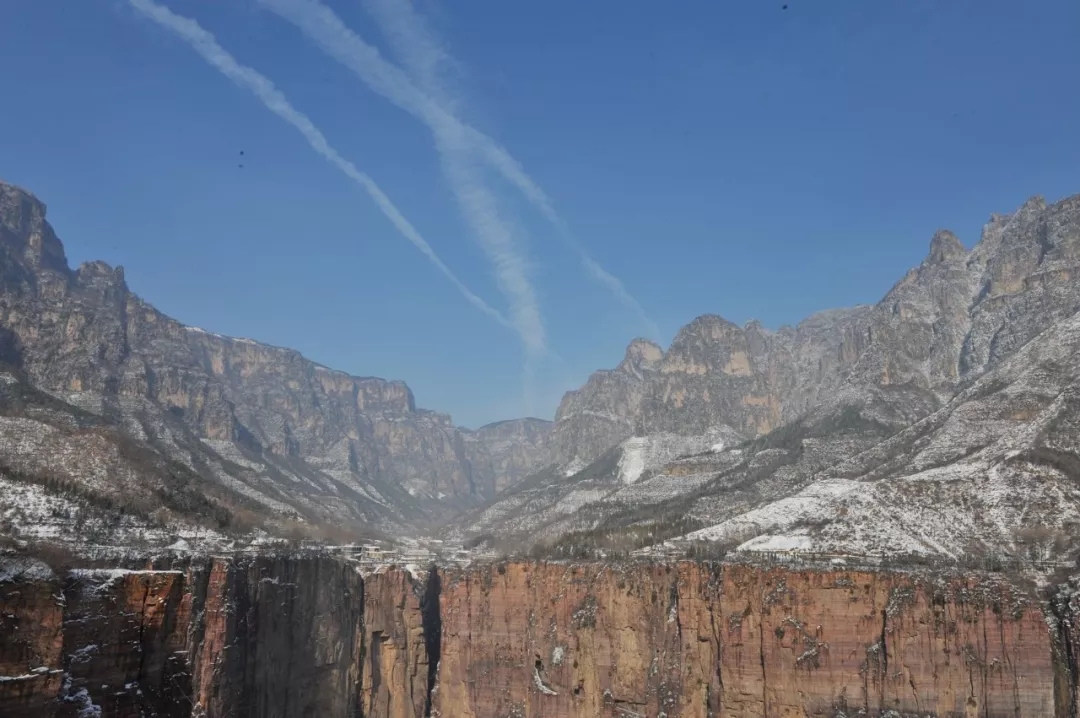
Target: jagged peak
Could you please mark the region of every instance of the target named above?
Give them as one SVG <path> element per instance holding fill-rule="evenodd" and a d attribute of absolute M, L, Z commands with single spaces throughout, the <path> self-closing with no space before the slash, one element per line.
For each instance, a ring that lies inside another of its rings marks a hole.
<path fill-rule="evenodd" d="M 653 341 L 642 338 L 636 338 L 629 343 L 621 366 L 629 366 L 639 370 L 646 370 L 654 368 L 663 357 L 663 349 Z"/>
<path fill-rule="evenodd" d="M 750 319 L 749 321 L 745 322 L 742 328 L 744 332 L 765 335 L 775 334 L 775 332 L 764 326 L 764 325 L 759 319 Z"/>
<path fill-rule="evenodd" d="M 952 231 L 942 229 L 937 231 L 932 237 L 928 254 L 925 263 L 930 264 L 939 264 L 954 259 L 966 257 L 968 252 L 959 239 Z"/>
<path fill-rule="evenodd" d="M 121 284 L 125 283 L 125 274 L 123 266 L 118 265 L 115 268 L 102 260 L 90 260 L 80 264 L 76 271 L 76 274 L 80 280 L 99 279 L 103 279 L 112 280 Z"/>
<path fill-rule="evenodd" d="M 46 205 L 29 191 L 12 184 L 0 182 L 0 240 L 19 253 L 34 271 L 45 269 L 65 274 L 70 272 L 63 246 L 46 220 Z"/>
<path fill-rule="evenodd" d="M 43 213 L 45 209 L 45 204 L 32 192 L 16 184 L 0 179 L 0 195 L 6 195 L 17 196 L 36 204 L 41 207 Z"/>
<path fill-rule="evenodd" d="M 719 315 L 711 314 L 705 314 L 697 317 L 680 329 L 672 343 L 672 349 L 698 339 L 704 339 L 708 341 L 718 341 L 745 333 L 743 328 Z"/>
<path fill-rule="evenodd" d="M 1047 203 L 1045 199 L 1042 195 L 1034 195 L 1026 200 L 1019 210 L 1019 212 L 1032 211 L 1041 211 L 1047 208 Z"/>

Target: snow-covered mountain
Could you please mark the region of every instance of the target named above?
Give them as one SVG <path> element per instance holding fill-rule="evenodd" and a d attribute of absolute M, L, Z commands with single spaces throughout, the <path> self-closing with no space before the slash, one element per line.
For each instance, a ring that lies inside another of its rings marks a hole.
<path fill-rule="evenodd" d="M 1066 541 L 1078 514 L 1073 485 L 1080 486 L 1079 417 L 1072 398 L 1080 362 L 1076 333 L 1080 303 L 1080 195 L 1050 205 L 1035 197 L 1011 215 L 994 215 L 970 252 L 949 231 L 935 233 L 926 260 L 908 272 L 875 306 L 817 313 L 797 326 L 771 332 L 752 322 L 743 327 L 706 315 L 684 327 L 667 350 L 636 340 L 617 369 L 595 374 L 581 390 L 567 394 L 553 427 L 551 453 L 559 469 L 538 474 L 467 517 L 461 526 L 466 533 L 550 540 L 573 533 L 613 534 L 641 527 L 690 520 L 702 528 L 685 536 L 755 549 L 796 548 L 830 551 L 956 554 L 976 550 L 1016 550 Z M 747 438 L 709 452 L 706 433 L 715 425 Z"/>

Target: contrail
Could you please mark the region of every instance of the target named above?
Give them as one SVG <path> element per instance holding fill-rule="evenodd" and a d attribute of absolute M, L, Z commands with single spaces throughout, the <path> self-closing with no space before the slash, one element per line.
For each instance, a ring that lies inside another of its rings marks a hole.
<path fill-rule="evenodd" d="M 550 199 L 508 152 L 489 136 L 462 122 L 447 109 L 457 104 L 441 86 L 439 66 L 454 62 L 407 3 L 392 3 L 380 0 L 370 7 L 391 43 L 398 47 L 406 62 L 423 87 L 418 87 L 409 75 L 383 57 L 379 50 L 352 31 L 334 11 L 318 0 L 258 0 L 260 4 L 294 25 L 324 52 L 352 71 L 371 89 L 427 124 L 436 136 L 436 145 L 440 135 L 454 138 L 454 142 L 467 144 L 484 161 L 520 191 L 555 227 L 561 240 L 577 254 L 587 273 L 610 290 L 622 304 L 636 313 L 654 336 L 660 336 L 657 326 L 619 280 L 599 265 L 573 236 L 555 210 Z"/>
<path fill-rule="evenodd" d="M 453 107 L 458 104 L 444 86 L 442 68 L 455 62 L 423 17 L 416 12 L 410 0 L 365 0 L 366 5 L 405 66 L 420 85 L 421 90 L 445 106 Z M 523 194 L 556 229 L 562 241 L 574 251 L 588 274 L 607 289 L 625 306 L 637 314 L 654 338 L 659 338 L 659 329 L 619 279 L 603 268 L 574 237 L 555 209 L 550 198 L 532 179 L 517 160 L 491 138 L 467 125 L 466 131 L 476 148 L 488 163 Z"/>
<path fill-rule="evenodd" d="M 317 2 L 285 0 L 259 0 L 264 6 L 296 25 L 325 52 L 350 69 L 374 90 L 422 119 L 432 129 L 441 163 L 461 212 L 492 264 L 497 283 L 510 305 L 510 317 L 528 353 L 537 354 L 546 351 L 546 335 L 536 294 L 528 275 L 527 262 L 516 238 L 520 231 L 500 212 L 498 202 L 472 161 L 470 134 L 465 127 L 417 87 L 400 69 L 383 59 L 377 49 L 366 44 L 351 32 L 333 11 Z"/>
<path fill-rule="evenodd" d="M 252 68 L 242 65 L 218 43 L 213 35 L 204 29 L 194 20 L 177 15 L 152 0 L 128 0 L 132 7 L 185 41 L 205 60 L 237 85 L 251 91 L 270 110 L 297 129 L 316 152 L 361 186 L 400 233 L 423 253 L 471 304 L 506 327 L 516 329 L 508 319 L 473 292 L 446 266 L 429 244 L 398 209 L 372 178 L 345 159 L 330 145 L 322 133 L 307 116 L 295 109 L 270 80 Z"/>

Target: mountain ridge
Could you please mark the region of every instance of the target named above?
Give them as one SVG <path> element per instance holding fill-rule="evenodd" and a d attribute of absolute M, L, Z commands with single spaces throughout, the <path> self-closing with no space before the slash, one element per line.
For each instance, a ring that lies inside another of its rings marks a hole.
<path fill-rule="evenodd" d="M 629 371 L 626 358 L 614 369 L 598 372 L 563 401 L 552 434 L 552 457 L 558 469 L 525 481 L 464 517 L 458 525 L 467 534 L 557 542 L 570 535 L 626 535 L 635 531 L 664 539 L 665 525 L 683 525 L 688 517 L 706 527 L 795 495 L 828 468 L 869 450 L 944 408 L 971 385 L 1005 365 L 1036 340 L 1052 347 L 1073 341 L 1069 322 L 1080 309 L 1080 222 L 1080 194 L 1049 204 L 1037 196 L 1010 215 L 992 215 L 979 242 L 969 250 L 947 229 L 934 233 L 923 262 L 907 271 L 876 304 L 814 313 L 794 327 L 767 330 L 752 320 L 741 327 L 716 315 L 702 315 L 683 327 L 666 351 L 661 349 L 644 372 Z M 963 433 L 940 439 L 954 444 L 956 458 L 980 451 Z M 1007 406 L 1018 368 L 1003 376 L 993 399 Z M 739 446 L 710 443 L 707 432 L 724 429 L 744 438 Z M 635 468 L 637 479 L 627 483 L 623 466 L 631 455 Z M 965 485 L 976 494 L 957 493 L 951 499 L 966 502 L 977 497 L 976 484 Z M 1007 431 L 1026 432 L 1034 414 Z M 986 540 L 1009 543 L 1009 536 L 982 533 Z M 1072 514 L 1067 502 L 1055 501 L 1063 518 Z M 1064 392 L 1070 380 L 1068 372 L 1056 379 Z M 884 497 L 900 484 L 877 488 L 877 495 Z M 670 448 L 680 445 L 685 456 L 672 458 Z M 1060 530 L 1047 514 L 1047 530 Z M 1043 452 L 1038 441 L 1021 445 Z M 963 411 L 984 411 L 978 403 Z M 865 498 L 869 488 L 852 495 Z"/>
<path fill-rule="evenodd" d="M 1 356 L 23 379 L 69 405 L 105 418 L 156 452 L 249 497 L 260 514 L 281 515 L 293 510 L 288 520 L 397 527 L 438 521 L 443 507 L 465 507 L 493 494 L 504 470 L 516 475 L 532 467 L 533 455 L 527 447 L 509 453 L 504 446 L 490 456 L 485 438 L 500 430 L 467 430 L 454 426 L 448 414 L 419 408 L 406 382 L 353 375 L 311 361 L 297 351 L 244 338 L 228 337 L 184 324 L 160 312 L 128 288 L 123 268 L 92 260 L 70 268 L 61 242 L 46 219 L 46 207 L 34 195 L 12 185 L 0 185 L 0 344 Z M 530 436 L 544 433 L 544 424 L 532 422 Z M 510 431 L 522 421 L 510 420 L 500 431 Z"/>
<path fill-rule="evenodd" d="M 78 487 L 107 502 L 136 501 L 142 516 L 160 504 L 173 521 L 200 505 L 211 514 L 280 531 L 296 524 L 400 532 L 448 525 L 449 534 L 505 534 L 552 540 L 569 532 L 640 523 L 644 509 L 683 527 L 686 519 L 715 524 L 806 489 L 821 472 L 865 452 L 947 406 L 972 384 L 1080 309 L 1080 195 L 1051 203 L 1034 196 L 1009 215 L 994 214 L 970 250 L 948 229 L 934 232 L 922 262 L 908 270 L 875 304 L 820 310 L 795 323 L 770 330 L 754 319 L 738 325 L 717 314 L 701 314 L 682 327 L 666 348 L 648 339 L 632 339 L 615 368 L 595 371 L 582 386 L 565 393 L 553 421 L 531 417 L 493 422 L 472 430 L 455 426 L 448 414 L 418 407 L 409 385 L 399 380 L 355 376 L 311 361 L 297 351 L 183 325 L 129 291 L 122 268 L 91 260 L 72 269 L 38 199 L 14 186 L 0 184 L 0 361 L 7 366 L 0 395 L 0 464 L 6 477 Z"/>

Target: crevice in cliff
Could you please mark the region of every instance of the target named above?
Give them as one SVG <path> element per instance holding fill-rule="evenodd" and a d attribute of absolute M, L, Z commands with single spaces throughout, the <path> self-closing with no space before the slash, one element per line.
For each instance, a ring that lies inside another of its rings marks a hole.
<path fill-rule="evenodd" d="M 880 677 L 881 685 L 879 693 L 879 710 L 884 713 L 886 702 L 886 697 L 888 681 L 888 657 L 887 634 L 888 612 L 886 608 L 881 609 L 881 627 L 879 640 L 880 646 L 880 658 L 881 673 Z"/>
<path fill-rule="evenodd" d="M 767 673 L 767 669 L 765 655 L 765 648 L 764 644 L 765 640 L 764 611 L 759 616 L 759 623 L 758 627 L 759 637 L 759 657 L 762 679 L 762 709 L 765 716 L 769 715 L 768 706 Z"/>
<path fill-rule="evenodd" d="M 382 681 L 382 644 L 386 642 L 387 638 L 382 631 L 373 631 L 370 635 L 370 647 L 369 654 L 371 677 L 371 683 L 368 710 L 368 716 L 375 716 L 376 702 Z"/>
<path fill-rule="evenodd" d="M 989 710 L 988 690 L 989 674 L 989 649 L 987 633 L 987 624 L 989 620 L 985 615 L 981 617 L 982 619 L 982 654 L 980 657 L 981 679 L 981 693 L 982 705 L 985 713 Z"/>
<path fill-rule="evenodd" d="M 680 613 L 679 600 L 679 593 L 678 578 L 676 577 L 675 582 L 671 584 L 670 591 L 668 621 L 670 623 L 674 622 L 677 634 L 680 644 L 682 643 L 682 636 L 683 634 Z"/>
<path fill-rule="evenodd" d="M 1053 619 L 1053 635 L 1055 646 L 1054 666 L 1055 700 L 1055 718 L 1078 718 L 1077 691 L 1077 680 L 1080 668 L 1077 662 L 1077 647 L 1073 642 L 1071 626 L 1069 594 L 1065 591 L 1068 586 L 1059 586 L 1057 590 L 1045 603 Z"/>
<path fill-rule="evenodd" d="M 421 602 L 421 620 L 427 658 L 427 679 L 424 709 L 424 716 L 431 716 L 433 695 L 437 685 L 442 643 L 442 627 L 440 603 L 441 587 L 441 577 L 437 567 L 432 564 Z"/>
<path fill-rule="evenodd" d="M 886 638 L 887 634 L 887 611 L 882 608 L 881 615 L 882 619 L 880 635 L 880 639 L 882 667 L 882 671 L 883 675 L 887 676 L 888 662 L 888 655 Z"/>
<path fill-rule="evenodd" d="M 141 687 L 145 682 L 145 668 L 147 653 L 147 647 L 145 643 L 146 617 L 147 605 L 151 588 L 151 580 L 149 577 L 145 579 L 145 589 L 141 600 L 138 632 L 139 654 L 139 664 L 136 676 L 136 680 Z"/>
<path fill-rule="evenodd" d="M 711 686 L 709 687 L 707 708 L 711 711 L 718 708 L 723 699 L 724 688 L 722 670 L 723 659 L 722 640 L 720 630 L 717 625 L 716 614 L 718 607 L 715 607 L 710 603 L 708 610 L 711 630 L 714 642 L 715 658 L 715 675 L 717 684 L 718 694 L 714 699 L 711 693 Z"/>

